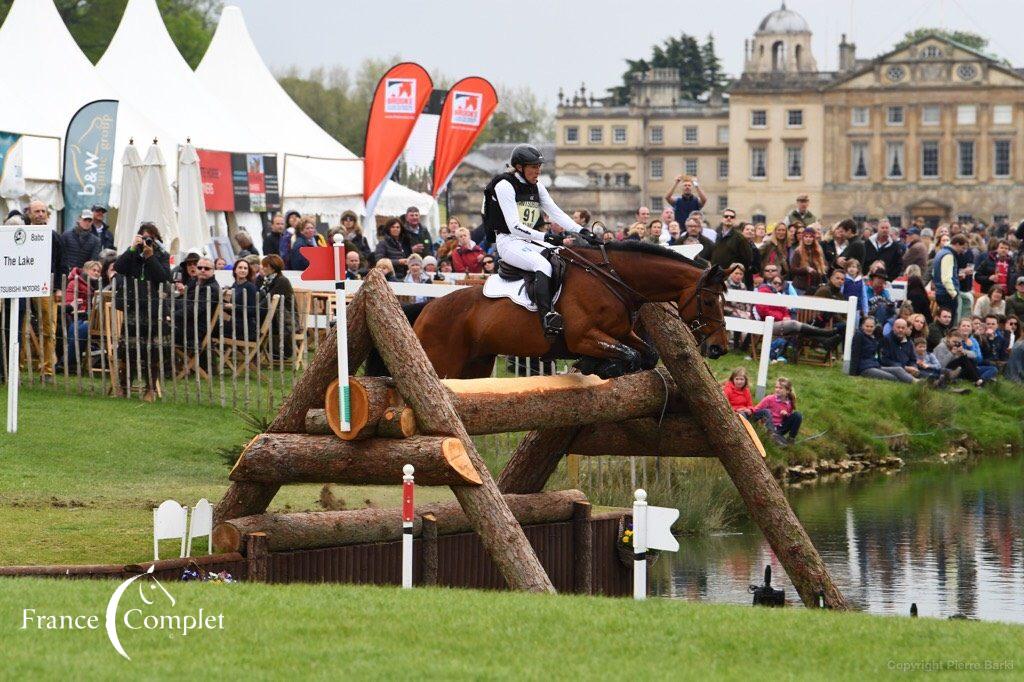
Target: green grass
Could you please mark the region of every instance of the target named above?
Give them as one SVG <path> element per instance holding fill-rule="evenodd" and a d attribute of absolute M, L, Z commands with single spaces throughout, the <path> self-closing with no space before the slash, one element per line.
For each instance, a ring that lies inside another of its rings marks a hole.
<path fill-rule="evenodd" d="M 912 459 L 930 457 L 956 443 L 964 442 L 980 454 L 1002 453 L 1008 444 L 1017 452 L 1024 448 L 1024 387 L 1003 380 L 965 395 L 932 390 L 922 385 L 911 386 L 892 382 L 844 376 L 839 367 L 828 368 L 803 365 L 778 364 L 770 366 L 767 391 L 772 391 L 776 377 L 785 376 L 793 382 L 799 410 L 805 417 L 796 446 L 782 449 L 766 438 L 762 438 L 773 462 L 796 463 L 847 457 L 851 453 L 863 453 L 872 458 L 893 454 Z M 753 384 L 757 370 L 757 364 L 734 353 L 710 363 L 716 376 L 723 382 L 737 365 L 746 367 Z"/>
<path fill-rule="evenodd" d="M 433 589 L 404 591 L 394 588 L 329 585 L 225 585 L 163 583 L 178 602 L 172 609 L 163 599 L 144 607 L 133 589 L 125 593 L 118 614 L 139 606 L 148 614 L 223 614 L 224 629 L 181 635 L 119 627 L 119 637 L 132 662 L 121 659 L 109 644 L 102 625 L 104 610 L 116 582 L 21 580 L 0 582 L 0 641 L 5 643 L 4 672 L 8 679 L 50 679 L 65 676 L 72 650 L 76 678 L 122 678 L 127 675 L 182 679 L 252 678 L 373 679 L 684 679 L 701 677 L 759 679 L 862 679 L 866 676 L 891 676 L 899 665 L 955 661 L 973 666 L 1008 662 L 1018 671 L 1024 663 L 1024 627 L 1003 624 L 871 616 L 787 608 L 774 610 L 656 600 L 650 601 Z M 24 607 L 42 614 L 99 614 L 100 629 L 83 631 L 20 629 Z"/>
<path fill-rule="evenodd" d="M 17 435 L 0 434 L 0 553 L 0 564 L 95 563 L 133 562 L 152 558 L 152 509 L 166 498 L 190 505 L 204 497 L 216 504 L 227 487 L 229 469 L 217 450 L 239 448 L 252 435 L 242 415 L 229 409 L 168 401 L 149 404 L 133 401 L 69 395 L 47 389 L 22 389 Z M 401 487 L 335 487 L 333 493 L 351 508 L 398 505 Z M 319 510 L 320 485 L 297 485 L 283 487 L 271 505 L 272 510 Z M 450 496 L 448 489 L 420 488 L 420 499 L 427 501 Z M 177 556 L 170 542 L 161 551 L 163 556 Z"/>

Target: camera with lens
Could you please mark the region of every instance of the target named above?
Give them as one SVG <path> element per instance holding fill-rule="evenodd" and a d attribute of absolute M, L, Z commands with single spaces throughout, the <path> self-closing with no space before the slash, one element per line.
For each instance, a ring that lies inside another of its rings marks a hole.
<path fill-rule="evenodd" d="M 144 237 L 143 240 L 143 245 L 146 247 L 153 247 L 154 243 L 154 239 L 151 237 Z"/>

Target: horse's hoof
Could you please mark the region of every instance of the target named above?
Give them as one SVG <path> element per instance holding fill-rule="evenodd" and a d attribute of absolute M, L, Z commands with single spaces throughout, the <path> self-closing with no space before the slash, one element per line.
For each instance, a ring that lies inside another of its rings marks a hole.
<path fill-rule="evenodd" d="M 594 374 L 597 364 L 597 359 L 589 356 L 585 356 L 575 363 L 573 367 L 575 370 L 582 374 Z"/>
<path fill-rule="evenodd" d="M 618 360 L 606 360 L 598 365 L 594 373 L 602 379 L 608 379 L 622 376 L 626 373 L 626 369 L 622 362 Z"/>

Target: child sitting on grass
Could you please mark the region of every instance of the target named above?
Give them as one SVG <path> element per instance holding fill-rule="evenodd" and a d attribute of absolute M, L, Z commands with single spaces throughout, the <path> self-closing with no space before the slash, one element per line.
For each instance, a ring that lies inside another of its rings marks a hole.
<path fill-rule="evenodd" d="M 773 394 L 767 396 L 756 405 L 752 419 L 758 417 L 761 412 L 767 418 L 766 423 L 772 427 L 771 432 L 777 443 L 784 446 L 794 442 L 802 422 L 802 414 L 794 409 L 796 400 L 791 381 L 783 377 L 779 377 L 776 382 Z"/>

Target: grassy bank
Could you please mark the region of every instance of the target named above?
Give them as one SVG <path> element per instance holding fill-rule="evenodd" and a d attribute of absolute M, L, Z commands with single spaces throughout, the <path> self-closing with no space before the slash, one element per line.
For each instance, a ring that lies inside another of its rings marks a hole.
<path fill-rule="evenodd" d="M 304 678 L 336 678 L 340 672 L 349 679 L 444 679 L 463 678 L 548 679 L 556 669 L 559 678 L 600 679 L 675 679 L 702 676 L 724 677 L 861 679 L 867 675 L 888 675 L 912 665 L 956 665 L 981 671 L 999 664 L 1020 671 L 1024 628 L 1010 625 L 842 614 L 792 608 L 773 610 L 655 600 L 646 601 L 465 591 L 316 585 L 260 586 L 165 583 L 178 604 L 143 606 L 134 590 L 126 592 L 118 611 L 120 624 L 127 609 L 142 608 L 145 614 L 223 614 L 223 630 L 194 632 L 184 637 L 157 630 L 117 630 L 131 663 L 116 655 L 103 630 L 103 614 L 115 582 L 21 580 L 0 582 L 0 639 L 5 645 L 5 673 L 12 679 L 52 679 L 67 672 L 68 652 L 73 651 L 76 676 L 89 679 L 123 676 L 126 670 L 145 671 L 146 677 L 200 678 L 250 676 L 263 680 L 298 675 Z M 99 614 L 99 629 L 82 631 L 21 629 L 24 608 L 34 608 L 38 614 Z"/>
<path fill-rule="evenodd" d="M 804 416 L 800 437 L 794 446 L 783 449 L 764 439 L 770 457 L 777 462 L 798 463 L 846 457 L 852 453 L 863 453 L 872 458 L 893 454 L 910 459 L 930 457 L 956 444 L 964 443 L 979 454 L 1002 453 L 1009 444 L 1015 451 L 1024 448 L 1024 387 L 1002 381 L 963 395 L 929 389 L 923 385 L 909 385 L 842 375 L 840 367 L 829 368 L 800 365 L 775 364 L 770 367 L 768 385 L 770 392 L 777 377 L 784 376 L 793 381 L 798 403 L 797 408 Z M 753 383 L 757 370 L 757 364 L 734 353 L 711 363 L 715 375 L 723 382 L 737 365 L 746 367 Z"/>

